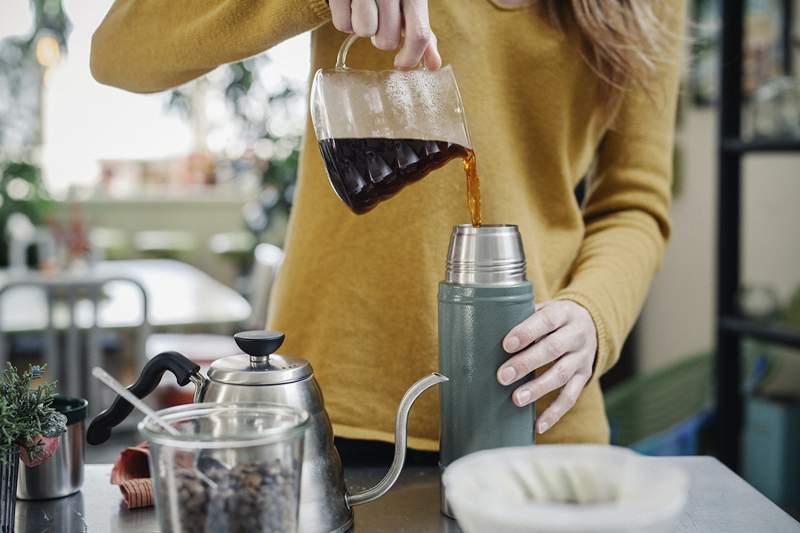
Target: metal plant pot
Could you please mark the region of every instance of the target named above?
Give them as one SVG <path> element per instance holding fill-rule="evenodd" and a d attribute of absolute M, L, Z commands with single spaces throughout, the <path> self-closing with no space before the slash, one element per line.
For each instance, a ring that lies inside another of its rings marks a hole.
<path fill-rule="evenodd" d="M 78 492 L 82 486 L 84 475 L 84 430 L 87 411 L 87 399 L 55 396 L 52 407 L 67 417 L 67 431 L 60 437 L 61 442 L 52 456 L 37 466 L 29 467 L 22 464 L 19 469 L 19 480 L 16 490 L 17 498 L 24 500 L 40 500 L 64 497 Z"/>

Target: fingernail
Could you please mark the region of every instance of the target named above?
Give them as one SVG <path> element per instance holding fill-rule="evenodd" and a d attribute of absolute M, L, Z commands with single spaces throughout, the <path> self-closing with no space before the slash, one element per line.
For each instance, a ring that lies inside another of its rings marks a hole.
<path fill-rule="evenodd" d="M 538 433 L 541 434 L 542 434 L 548 430 L 550 426 L 547 422 L 543 421 L 539 424 L 539 429 Z"/>
<path fill-rule="evenodd" d="M 518 337 L 514 336 L 510 336 L 512 337 L 508 337 L 505 343 L 505 350 L 508 352 L 513 352 L 517 350 L 520 344 Z"/>
<path fill-rule="evenodd" d="M 512 367 L 506 367 L 501 370 L 500 375 L 500 381 L 504 386 L 512 382 L 516 376 L 516 370 Z"/>
<path fill-rule="evenodd" d="M 530 401 L 531 397 L 531 393 L 527 390 L 523 390 L 516 394 L 517 400 L 517 402 L 519 406 L 523 406 L 525 405 Z"/>

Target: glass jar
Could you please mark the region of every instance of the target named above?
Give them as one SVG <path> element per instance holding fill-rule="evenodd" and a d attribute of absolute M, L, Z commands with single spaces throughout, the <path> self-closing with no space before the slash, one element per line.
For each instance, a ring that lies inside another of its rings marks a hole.
<path fill-rule="evenodd" d="M 164 409 L 157 414 L 178 431 L 177 435 L 170 434 L 148 417 L 139 424 L 139 430 L 147 438 L 150 448 L 150 469 L 160 527 L 162 532 L 199 533 L 208 531 L 251 532 L 295 532 L 297 528 L 304 435 L 308 422 L 308 415 L 305 411 L 282 405 L 263 403 L 199 403 Z"/>

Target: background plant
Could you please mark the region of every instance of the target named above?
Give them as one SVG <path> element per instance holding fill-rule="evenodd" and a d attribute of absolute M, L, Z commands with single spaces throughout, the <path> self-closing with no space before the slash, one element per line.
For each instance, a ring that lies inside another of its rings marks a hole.
<path fill-rule="evenodd" d="M 266 234 L 278 245 L 284 236 L 275 234 L 290 212 L 294 193 L 302 134 L 303 122 L 298 123 L 297 116 L 305 116 L 305 93 L 302 87 L 280 76 L 271 66 L 271 60 L 268 52 L 245 60 L 221 66 L 198 82 L 171 91 L 168 102 L 168 107 L 189 117 L 198 110 L 192 108 L 198 102 L 192 95 L 201 83 L 208 98 L 223 99 L 227 109 L 225 137 L 233 144 L 247 149 L 232 150 L 235 155 L 228 154 L 218 169 L 219 173 L 235 174 L 240 178 L 253 177 L 257 182 L 261 191 L 244 207 L 243 216 L 247 228 L 261 241 Z M 220 134 L 212 124 L 209 136 Z"/>
<path fill-rule="evenodd" d="M 40 224 L 49 205 L 48 196 L 41 179 L 40 169 L 36 161 L 37 150 L 41 143 L 41 122 L 42 90 L 47 73 L 42 61 L 52 60 L 65 51 L 71 24 L 63 8 L 62 0 L 31 0 L 30 4 L 34 15 L 34 25 L 29 35 L 0 40 L 0 266 L 7 265 L 6 224 L 12 214 L 19 213 L 24 215 L 34 224 Z"/>

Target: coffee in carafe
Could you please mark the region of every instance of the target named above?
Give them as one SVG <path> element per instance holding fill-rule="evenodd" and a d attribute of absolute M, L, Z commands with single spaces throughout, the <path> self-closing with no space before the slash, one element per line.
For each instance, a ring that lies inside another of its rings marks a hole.
<path fill-rule="evenodd" d="M 462 102 L 451 66 L 437 70 L 387 71 L 354 70 L 345 65 L 347 52 L 357 37 L 351 35 L 341 47 L 335 69 L 322 69 L 316 73 L 311 92 L 311 116 L 330 182 L 337 195 L 354 213 L 361 214 L 368 212 L 380 202 L 392 197 L 408 184 L 418 181 L 434 170 L 457 158 L 462 158 L 467 179 L 468 204 L 472 225 L 480 226 L 480 189 L 475 157 L 467 130 Z"/>
<path fill-rule="evenodd" d="M 340 139 L 323 139 L 319 144 L 331 184 L 341 200 L 357 214 L 367 213 L 378 203 L 392 196 L 405 186 L 421 179 L 429 173 L 455 158 L 463 159 L 467 181 L 468 203 L 473 226 L 480 226 L 480 186 L 476 168 L 474 151 L 463 146 L 445 141 L 409 139 L 365 138 L 344 138 Z"/>

